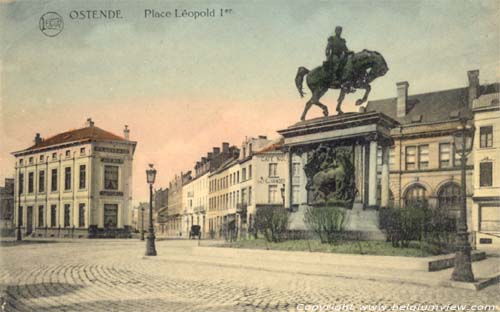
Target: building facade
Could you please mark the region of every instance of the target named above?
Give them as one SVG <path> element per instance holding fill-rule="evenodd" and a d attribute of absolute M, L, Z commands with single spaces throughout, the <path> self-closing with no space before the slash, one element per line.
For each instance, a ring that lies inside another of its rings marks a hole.
<path fill-rule="evenodd" d="M 168 232 L 167 228 L 168 212 L 168 188 L 160 188 L 154 192 L 153 198 L 154 204 L 153 206 L 154 210 L 155 230 L 155 234 L 161 236 L 166 236 Z"/>
<path fill-rule="evenodd" d="M 500 248 L 500 178 L 499 174 L 500 156 L 500 93 L 496 92 L 482 95 L 475 99 L 473 103 L 474 124 L 475 130 L 474 148 L 472 154 L 474 170 L 473 179 L 473 187 L 472 229 L 476 234 L 476 244 L 478 248 Z"/>
<path fill-rule="evenodd" d="M 366 111 L 374 111 L 381 112 L 398 121 L 400 125 L 391 131 L 391 136 L 394 140 L 394 144 L 389 151 L 390 185 L 390 199 L 393 206 L 403 207 L 415 204 L 423 204 L 435 209 L 441 209 L 451 217 L 457 218 L 460 208 L 461 160 L 454 150 L 453 139 L 460 124 L 460 118 L 472 116 L 473 104 L 478 98 L 491 96 L 498 93 L 499 83 L 493 84 L 479 85 L 479 71 L 475 70 L 467 72 L 469 84 L 467 87 L 421 94 L 409 95 L 409 82 L 396 83 L 397 97 L 368 102 Z M 474 178 L 478 171 L 476 156 L 467 158 L 466 171 L 466 177 L 467 217 L 469 229 L 477 229 L 478 223 L 477 216 L 473 218 L 473 199 L 476 195 L 476 186 L 479 178 Z M 378 185 L 380 185 L 381 174 L 382 152 L 378 150 Z M 380 204 L 380 188 L 377 199 Z"/>
<path fill-rule="evenodd" d="M 6 178 L 5 181 L 4 186 L 0 188 L 0 236 L 6 236 L 11 235 L 14 228 L 14 179 L 10 178 Z"/>
<path fill-rule="evenodd" d="M 129 235 L 132 195 L 132 165 L 136 142 L 129 140 L 129 128 L 125 126 L 123 138 L 95 126 L 92 120 L 88 119 L 85 128 L 64 132 L 43 140 L 38 133 L 31 147 L 12 153 L 16 157 L 15 210 L 15 221 L 20 221 L 23 235 L 59 237 L 125 237 Z"/>

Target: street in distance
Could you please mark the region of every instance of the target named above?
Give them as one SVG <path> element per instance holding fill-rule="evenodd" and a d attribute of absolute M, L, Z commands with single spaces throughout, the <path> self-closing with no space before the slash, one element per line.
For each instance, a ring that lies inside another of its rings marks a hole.
<path fill-rule="evenodd" d="M 194 19 L 203 18 L 209 18 L 222 17 L 232 13 L 232 9 L 226 9 L 222 8 L 218 10 L 216 9 L 211 9 L 207 8 L 202 10 L 196 10 L 178 9 L 163 11 L 164 10 L 146 9 L 144 11 L 144 18 L 190 18 Z"/>

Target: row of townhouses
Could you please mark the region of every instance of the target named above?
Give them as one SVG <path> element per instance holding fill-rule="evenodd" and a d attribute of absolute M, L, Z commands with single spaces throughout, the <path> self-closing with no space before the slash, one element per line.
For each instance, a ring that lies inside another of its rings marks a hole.
<path fill-rule="evenodd" d="M 380 187 L 382 157 L 388 157 L 390 173 L 390 202 L 395 206 L 403 207 L 414 202 L 427 203 L 431 208 L 444 210 L 451 216 L 457 216 L 460 203 L 460 159 L 454 151 L 453 139 L 458 130 L 460 116 L 469 116 L 475 127 L 473 150 L 466 164 L 467 203 L 469 228 L 478 246 L 500 246 L 500 180 L 498 167 L 500 160 L 500 83 L 480 83 L 478 70 L 468 72 L 468 85 L 462 88 L 411 95 L 409 82 L 396 83 L 395 97 L 368 102 L 364 112 L 376 111 L 391 117 L 399 123 L 390 133 L 394 143 L 387 154 L 378 149 L 378 185 Z M 143 217 L 142 209 L 132 210 L 132 164 L 136 142 L 129 140 L 129 130 L 126 126 L 122 137 L 96 127 L 89 119 L 85 127 L 61 133 L 45 139 L 37 135 L 32 146 L 13 153 L 16 158 L 14 182 L 8 180 L 0 193 L 0 214 L 4 228 L 20 219 L 24 235 L 93 237 L 126 235 L 131 226 L 138 230 Z M 239 146 L 224 143 L 201 157 L 192 168 L 175 176 L 166 187 L 155 191 L 154 216 L 157 235 L 188 237 L 192 225 L 200 225 L 203 237 L 219 237 L 231 229 L 241 236 L 253 228 L 257 209 L 261 206 L 285 207 L 292 213 L 292 225 L 297 227 L 307 203 L 306 178 L 303 168 L 307 160 L 307 153 L 292 156 L 283 148 L 281 139 L 271 140 L 264 136 L 245 138 Z M 377 204 L 381 201 L 381 192 L 378 186 Z"/>
<path fill-rule="evenodd" d="M 460 159 L 454 150 L 453 138 L 460 126 L 460 116 L 470 116 L 476 129 L 472 154 L 468 157 L 466 169 L 467 200 L 469 228 L 478 244 L 500 246 L 500 179 L 497 173 L 500 159 L 500 124 L 499 83 L 479 84 L 479 70 L 467 72 L 468 86 L 459 88 L 422 94 L 410 95 L 408 82 L 396 83 L 395 97 L 381 100 L 369 101 L 364 111 L 374 111 L 386 114 L 400 124 L 390 132 L 394 142 L 387 155 L 390 169 L 390 201 L 393 206 L 403 207 L 415 202 L 424 203 L 433 208 L 445 210 L 450 216 L 458 216 L 460 204 Z M 307 202 L 306 179 L 303 167 L 307 160 L 306 154 L 290 157 L 288 153 L 282 150 L 280 140 L 270 140 L 263 136 L 247 139 L 238 147 L 223 143 L 222 150 L 215 148 L 197 162 L 193 170 L 174 178 L 168 187 L 167 218 L 166 225 L 159 225 L 166 235 L 187 236 L 192 225 L 200 225 L 204 235 L 221 236 L 225 229 L 236 227 L 240 233 L 251 230 L 257 207 L 274 205 L 292 209 L 292 220 L 299 219 Z M 378 188 L 377 205 L 381 200 L 380 183 L 383 151 L 379 148 L 377 155 Z"/>

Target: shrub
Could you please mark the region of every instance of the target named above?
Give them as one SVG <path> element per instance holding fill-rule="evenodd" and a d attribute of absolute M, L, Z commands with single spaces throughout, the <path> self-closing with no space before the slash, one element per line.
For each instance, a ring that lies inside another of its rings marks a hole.
<path fill-rule="evenodd" d="M 451 250 L 454 240 L 456 231 L 455 220 L 445 211 L 437 209 L 431 209 L 424 205 L 413 205 L 413 206 L 402 208 L 387 208 L 381 209 L 379 214 L 380 220 L 380 225 L 386 234 L 387 240 L 392 242 L 393 247 L 409 247 L 410 241 L 417 240 L 421 242 L 425 242 L 434 247 L 440 252 Z"/>
<path fill-rule="evenodd" d="M 265 238 L 268 242 L 278 242 L 285 238 L 283 234 L 287 231 L 289 224 L 289 216 L 287 211 L 281 207 L 266 206 L 264 207 L 259 207 L 256 212 L 255 221 L 255 228 L 263 234 Z"/>
<path fill-rule="evenodd" d="M 345 217 L 345 210 L 337 207 L 325 206 L 327 207 L 312 207 L 307 209 L 304 217 L 304 221 L 310 230 L 314 232 L 319 236 L 322 243 L 333 243 L 337 241 L 340 233 L 342 233 L 344 229 Z"/>

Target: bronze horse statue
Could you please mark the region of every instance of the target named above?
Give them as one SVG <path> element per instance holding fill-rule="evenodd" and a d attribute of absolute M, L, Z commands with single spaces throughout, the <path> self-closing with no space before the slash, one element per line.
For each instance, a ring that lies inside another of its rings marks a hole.
<path fill-rule="evenodd" d="M 340 93 L 337 104 L 336 110 L 338 114 L 342 114 L 341 106 L 346 94 L 355 92 L 355 89 L 366 89 L 363 98 L 357 100 L 355 105 L 361 105 L 366 101 L 371 90 L 370 84 L 373 80 L 386 74 L 388 70 L 388 66 L 382 55 L 375 51 L 364 50 L 360 52 L 349 54 L 345 63 L 341 69 L 337 79 L 334 74 L 330 73 L 324 65 L 317 67 L 310 71 L 304 67 L 299 67 L 295 80 L 296 86 L 302 98 L 304 94 L 302 87 L 304 78 L 307 74 L 306 82 L 312 93 L 311 98 L 307 101 L 302 115 L 300 120 L 304 121 L 307 113 L 313 104 L 319 106 L 323 111 L 324 117 L 329 115 L 327 106 L 320 102 L 320 98 L 330 89 L 340 89 Z"/>

